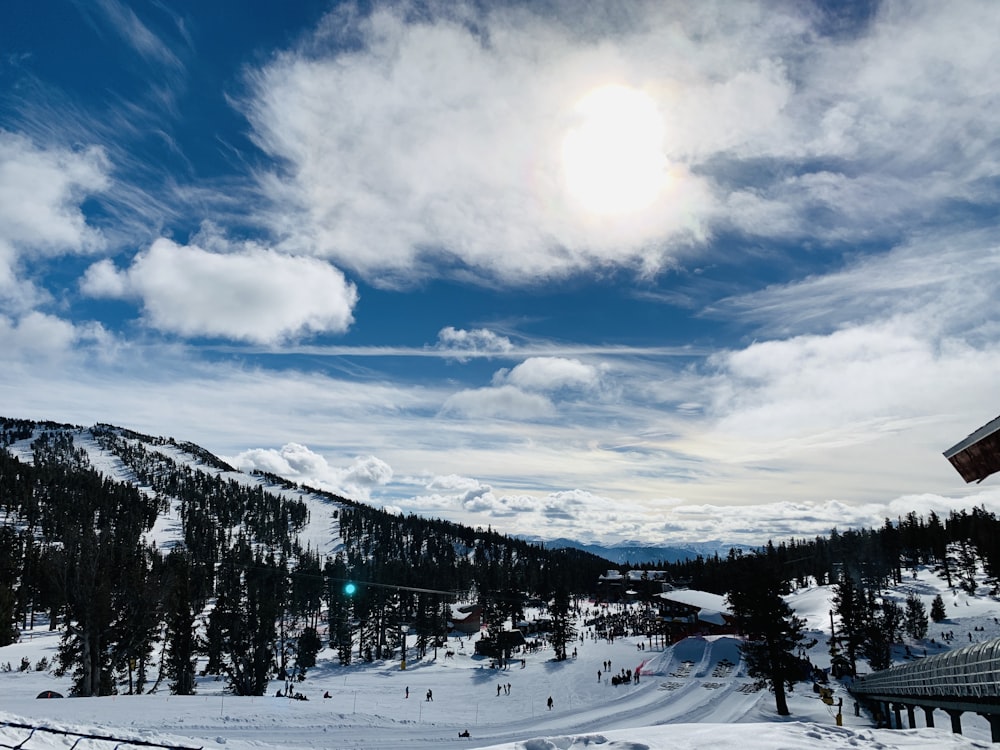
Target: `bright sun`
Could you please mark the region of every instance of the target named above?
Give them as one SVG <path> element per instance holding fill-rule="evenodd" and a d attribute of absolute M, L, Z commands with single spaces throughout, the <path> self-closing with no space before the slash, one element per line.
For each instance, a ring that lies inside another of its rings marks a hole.
<path fill-rule="evenodd" d="M 567 189 L 572 197 L 587 211 L 599 214 L 618 215 L 639 211 L 654 202 L 667 182 L 667 165 L 663 150 L 664 124 L 653 99 L 643 91 L 619 85 L 608 85 L 593 90 L 577 102 L 574 108 L 574 122 L 566 134 L 562 146 L 562 158 Z"/>

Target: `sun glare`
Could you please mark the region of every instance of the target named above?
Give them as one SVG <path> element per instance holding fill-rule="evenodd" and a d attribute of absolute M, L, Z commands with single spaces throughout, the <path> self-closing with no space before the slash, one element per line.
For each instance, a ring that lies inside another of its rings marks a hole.
<path fill-rule="evenodd" d="M 562 143 L 562 160 L 567 190 L 574 200 L 588 212 L 614 215 L 635 212 L 647 207 L 657 198 L 667 181 L 666 159 L 663 153 L 664 124 L 653 99 L 643 91 L 619 85 L 610 85 L 595 89 L 578 101 L 573 110 L 574 120 Z"/>

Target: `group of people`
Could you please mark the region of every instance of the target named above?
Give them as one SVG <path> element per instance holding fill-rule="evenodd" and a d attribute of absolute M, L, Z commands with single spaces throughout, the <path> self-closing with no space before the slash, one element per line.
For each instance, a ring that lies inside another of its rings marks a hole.
<path fill-rule="evenodd" d="M 604 640 L 609 643 L 613 643 L 615 638 L 630 636 L 643 636 L 651 632 L 651 623 L 649 615 L 644 611 L 622 607 L 619 611 L 614 611 L 605 607 L 588 613 L 589 617 L 585 621 L 585 625 L 589 627 L 586 632 L 593 640 Z M 581 632 L 581 641 L 585 634 Z"/>
<path fill-rule="evenodd" d="M 428 689 L 425 696 L 425 701 L 429 702 L 433 702 L 433 694 L 431 689 Z M 409 698 L 410 691 L 407 685 L 404 692 L 404 698 L 407 699 Z"/>

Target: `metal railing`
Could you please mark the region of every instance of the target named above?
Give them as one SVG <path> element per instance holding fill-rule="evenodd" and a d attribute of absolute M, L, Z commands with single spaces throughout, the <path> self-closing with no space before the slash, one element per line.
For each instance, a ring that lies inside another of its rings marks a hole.
<path fill-rule="evenodd" d="M 849 690 L 855 695 L 890 696 L 902 699 L 915 698 L 969 699 L 989 703 L 996 701 L 1000 704 L 1000 638 L 952 650 L 947 653 L 921 658 L 906 664 L 879 671 L 857 679 Z"/>

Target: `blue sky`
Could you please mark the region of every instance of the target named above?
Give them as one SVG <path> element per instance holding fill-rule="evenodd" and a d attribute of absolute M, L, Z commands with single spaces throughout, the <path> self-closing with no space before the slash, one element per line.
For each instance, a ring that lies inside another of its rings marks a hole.
<path fill-rule="evenodd" d="M 940 453 L 1000 413 L 1000 239 L 1000 7 L 995 2 L 493 3 L 12 1 L 0 35 L 0 414 L 83 424 L 106 422 L 199 443 L 244 468 L 260 468 L 406 513 L 426 514 L 513 533 L 597 541 L 763 541 L 980 503 L 1000 509 L 996 481 L 967 488 Z"/>

